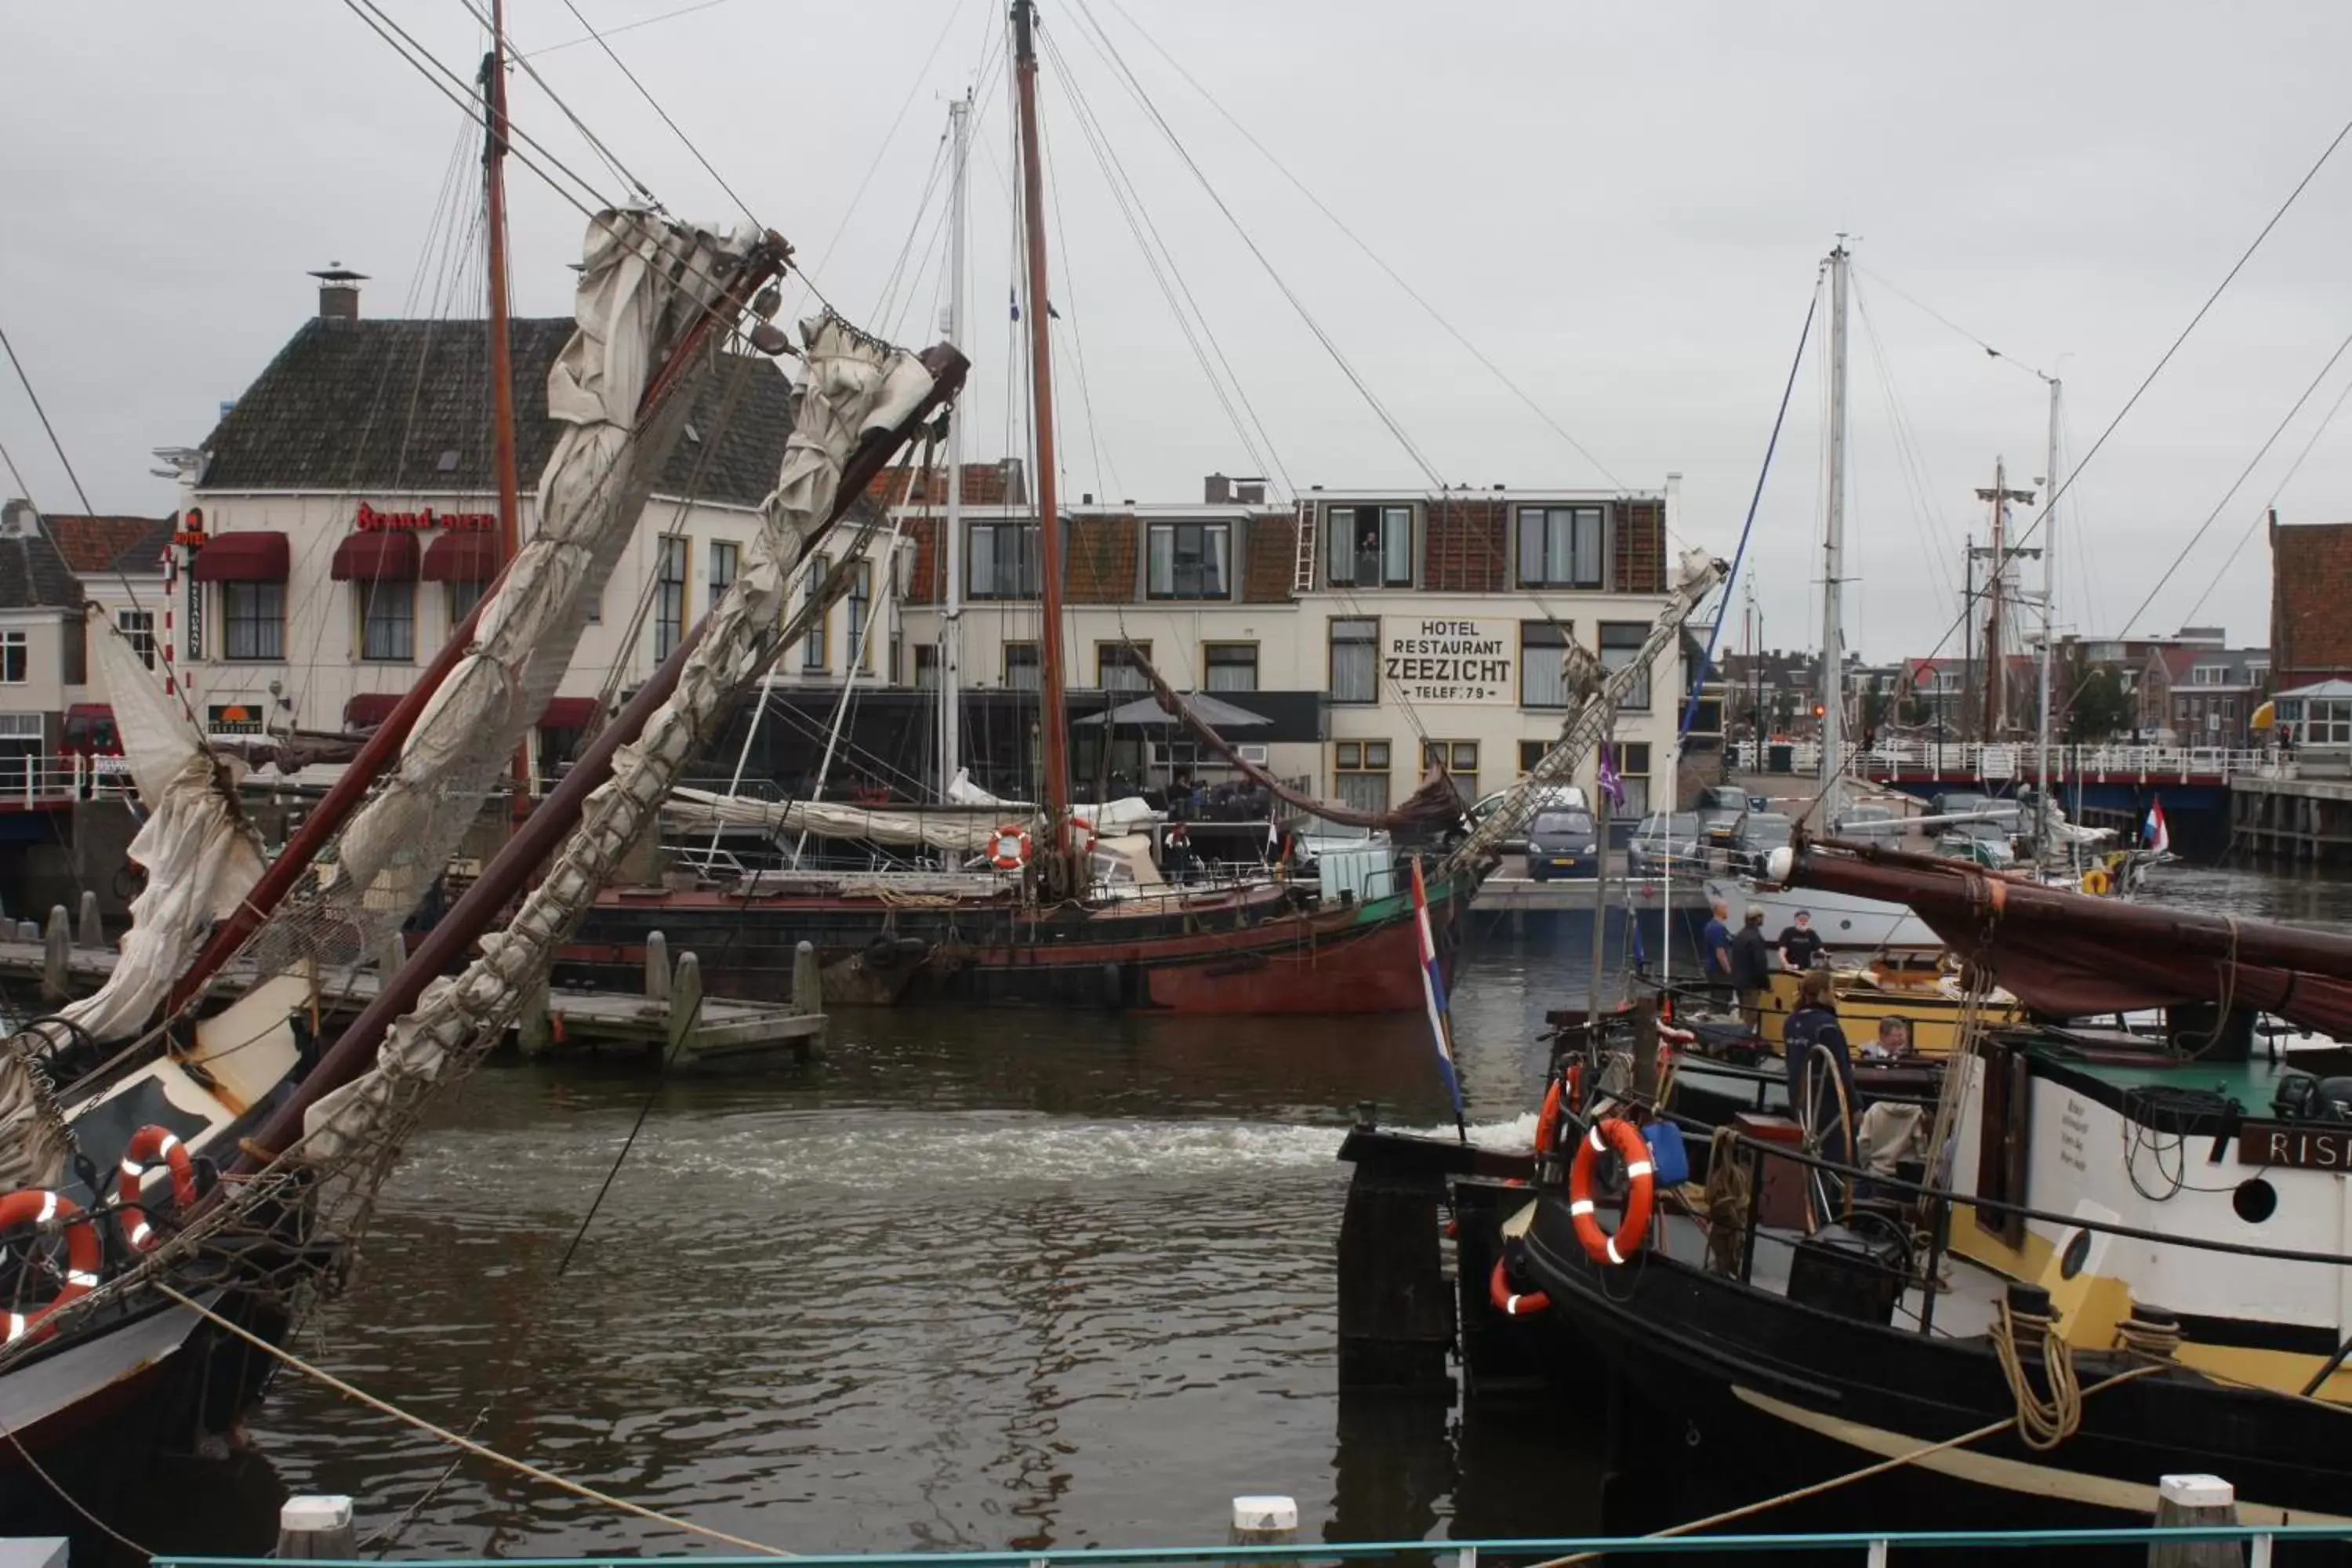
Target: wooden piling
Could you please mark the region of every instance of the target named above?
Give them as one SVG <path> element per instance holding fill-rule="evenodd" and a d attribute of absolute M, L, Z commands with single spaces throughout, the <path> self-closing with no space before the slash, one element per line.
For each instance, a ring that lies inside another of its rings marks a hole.
<path fill-rule="evenodd" d="M 70 1000 L 72 995 L 69 984 L 69 963 L 71 950 L 71 933 L 68 912 L 63 905 L 52 906 L 43 936 L 44 951 L 42 992 L 47 998 L 59 1002 Z"/>
<path fill-rule="evenodd" d="M 79 895 L 76 940 L 78 945 L 87 949 L 99 949 L 105 946 L 102 925 L 100 921 L 99 896 L 94 889 L 84 889 Z"/>
<path fill-rule="evenodd" d="M 813 943 L 804 940 L 797 944 L 794 953 L 791 997 L 793 1010 L 801 1014 L 814 1014 L 823 1011 L 823 993 L 821 971 Z"/>
<path fill-rule="evenodd" d="M 689 1060 L 693 1058 L 693 1040 L 699 1020 L 703 993 L 698 956 L 690 951 L 680 955 L 667 997 L 667 1047 L 672 1059 Z"/>
<path fill-rule="evenodd" d="M 1284 1545 L 1297 1542 L 1298 1516 L 1297 1501 L 1292 1497 L 1278 1495 L 1248 1495 L 1233 1498 L 1229 1543 L 1236 1545 Z"/>
<path fill-rule="evenodd" d="M 2161 1477 L 2158 1507 L 2153 1522 L 2158 1530 L 2233 1524 L 2239 1522 L 2232 1484 L 2214 1475 L 2190 1474 Z M 2148 1552 L 2148 1568 L 2241 1568 L 2243 1560 L 2240 1545 L 2236 1542 L 2198 1540 L 2173 1543 L 2151 1542 Z"/>
<path fill-rule="evenodd" d="M 672 994 L 672 975 L 666 937 L 659 930 L 647 934 L 645 951 L 645 994 L 649 1001 L 667 1002 Z"/>
<path fill-rule="evenodd" d="M 281 1507 L 276 1556 L 282 1560 L 343 1560 L 356 1557 L 356 1535 L 352 1500 L 346 1495 L 292 1496 Z"/>

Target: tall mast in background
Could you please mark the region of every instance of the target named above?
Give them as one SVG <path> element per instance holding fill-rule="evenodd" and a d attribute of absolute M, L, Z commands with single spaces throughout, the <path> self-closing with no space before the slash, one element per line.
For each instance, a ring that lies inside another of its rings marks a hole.
<path fill-rule="evenodd" d="M 1041 158 L 1035 100 L 1036 63 L 1032 0 L 1014 0 L 1013 9 L 1021 142 L 1026 271 L 1026 306 L 1030 340 L 1041 584 L 1041 763 L 1053 863 L 1066 868 L 1070 788 L 1062 622 L 1062 546 L 1052 405 L 1048 279 Z"/>
<path fill-rule="evenodd" d="M 947 439 L 947 492 L 943 527 L 945 574 L 939 668 L 939 755 L 940 788 L 942 799 L 961 765 L 961 699 L 960 692 L 962 419 L 961 396 L 949 405 Z M 952 182 L 950 191 L 950 281 L 942 326 L 946 342 L 961 349 L 965 277 L 967 147 L 971 100 L 969 94 L 950 103 Z"/>
<path fill-rule="evenodd" d="M 498 489 L 497 510 L 502 561 L 511 563 L 520 552 L 519 500 L 507 247 L 507 219 L 503 166 L 509 141 L 505 86 L 504 0 L 490 0 L 491 47 L 481 67 L 486 136 L 483 158 L 488 282 L 488 292 L 490 377 L 492 382 L 493 447 Z M 530 730 L 516 749 L 512 772 L 515 788 L 514 813 L 520 818 L 531 794 Z"/>
<path fill-rule="evenodd" d="M 2049 821 L 2053 673 L 2056 631 L 2054 584 L 2057 552 L 2057 501 L 2063 479 L 2059 470 L 2063 382 L 2049 375 L 2049 430 L 2043 493 L 2049 498 L 2043 511 L 2041 546 L 2042 565 L 2042 644 L 2038 669 L 2037 785 L 2039 799 L 2035 834 L 2037 847 L 2046 839 Z"/>
<path fill-rule="evenodd" d="M 1832 308 L 1829 325 L 1830 420 L 1823 552 L 1823 618 L 1821 640 L 1820 723 L 1821 825 L 1831 829 L 1841 811 L 1843 752 L 1843 570 L 1846 456 L 1848 252 L 1841 242 L 1829 256 Z"/>

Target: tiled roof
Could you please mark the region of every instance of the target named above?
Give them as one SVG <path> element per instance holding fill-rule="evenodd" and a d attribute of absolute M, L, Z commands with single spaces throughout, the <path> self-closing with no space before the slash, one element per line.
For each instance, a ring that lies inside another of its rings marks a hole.
<path fill-rule="evenodd" d="M 488 491 L 495 489 L 487 332 L 481 321 L 312 319 L 304 324 L 202 444 L 210 456 L 202 487 L 209 491 L 287 490 Z M 656 488 L 663 494 L 755 505 L 772 489 L 791 423 L 790 385 L 774 363 L 760 357 L 728 355 L 698 388 L 688 426 Z M 510 322 L 519 473 L 525 489 L 533 488 L 562 432 L 546 413 L 547 374 L 574 327 L 570 318 L 524 318 Z"/>
<path fill-rule="evenodd" d="M 45 514 L 41 520 L 68 567 L 78 574 L 153 574 L 161 573 L 163 556 L 174 530 L 174 519 L 73 514 Z"/>
<path fill-rule="evenodd" d="M 14 537 L 0 537 L 0 610 L 47 608 L 77 610 L 86 598 L 80 584 L 53 542 L 37 528 L 27 528 Z"/>

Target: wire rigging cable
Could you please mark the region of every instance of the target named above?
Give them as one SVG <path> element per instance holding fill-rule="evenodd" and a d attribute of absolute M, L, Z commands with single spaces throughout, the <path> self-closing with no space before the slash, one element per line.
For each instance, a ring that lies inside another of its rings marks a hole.
<path fill-rule="evenodd" d="M 2184 618 L 2184 624 L 2194 624 L 2215 586 L 2227 575 L 2248 542 L 2252 539 L 2348 399 L 2352 399 L 2352 380 L 2348 380 L 2261 508 L 2255 510 L 2233 549 L 2219 571 L 2210 576 L 2203 592 Z"/>
<path fill-rule="evenodd" d="M 693 141 L 612 47 L 604 36 L 597 32 L 571 0 L 563 0 L 567 8 L 607 57 L 711 178 L 755 226 L 762 226 L 751 208 L 716 169 Z M 525 58 L 517 56 L 519 61 L 544 89 L 546 85 Z"/>

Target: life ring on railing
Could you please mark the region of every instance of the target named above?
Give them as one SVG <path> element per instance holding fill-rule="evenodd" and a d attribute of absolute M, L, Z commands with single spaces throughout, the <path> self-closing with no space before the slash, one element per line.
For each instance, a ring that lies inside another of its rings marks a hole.
<path fill-rule="evenodd" d="M 1632 1122 L 1617 1118 L 1605 1118 L 1596 1122 L 1580 1146 L 1570 1173 L 1570 1215 L 1579 1239 L 1593 1261 L 1621 1266 L 1643 1243 L 1649 1226 L 1654 1196 L 1654 1166 L 1648 1142 Z M 1614 1236 L 1603 1234 L 1594 1215 L 1593 1177 L 1600 1155 L 1612 1146 L 1624 1161 L 1629 1184 L 1620 1225 Z"/>
<path fill-rule="evenodd" d="M 990 857 L 991 864 L 1002 870 L 1018 870 L 1027 863 L 1031 850 L 1031 838 L 1027 831 L 1016 824 L 1008 823 L 999 826 L 995 834 Z"/>
<path fill-rule="evenodd" d="M 64 1305 L 88 1293 L 99 1284 L 102 1260 L 100 1243 L 95 1228 L 77 1205 L 53 1191 L 29 1188 L 0 1197 L 0 1231 L 25 1225 L 42 1225 L 61 1218 L 68 1253 L 63 1287 L 55 1298 L 27 1313 L 6 1312 L 5 1342 L 13 1343 L 29 1333 L 42 1338 L 50 1331 L 41 1327 L 43 1321 Z"/>
<path fill-rule="evenodd" d="M 121 1161 L 118 1188 L 118 1207 L 126 1220 L 125 1237 L 133 1250 L 144 1251 L 153 1244 L 156 1236 L 141 1206 L 142 1182 L 147 1170 L 160 1162 L 169 1166 L 173 1205 L 184 1211 L 194 1205 L 198 1195 L 194 1163 L 184 1143 L 165 1128 L 151 1124 L 141 1127 L 133 1134 Z"/>
<path fill-rule="evenodd" d="M 2096 897 L 2106 896 L 2112 891 L 2113 882 L 2107 871 L 2101 868 L 2095 867 L 2086 870 L 2081 878 L 2080 888 L 2084 894 Z"/>
<path fill-rule="evenodd" d="M 1489 1297 L 1495 1308 L 1507 1316 L 1531 1315 L 1547 1310 L 1550 1304 L 1549 1296 L 1542 1292 L 1517 1293 L 1511 1290 L 1505 1261 L 1498 1257 L 1489 1276 Z"/>
<path fill-rule="evenodd" d="M 1074 813 L 1069 818 L 1069 841 L 1072 853 L 1081 856 L 1089 853 L 1099 837 L 1092 819 Z"/>

